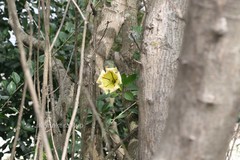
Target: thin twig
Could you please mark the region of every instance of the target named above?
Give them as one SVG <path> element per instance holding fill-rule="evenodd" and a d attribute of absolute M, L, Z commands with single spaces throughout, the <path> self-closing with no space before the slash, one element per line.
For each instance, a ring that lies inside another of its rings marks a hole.
<path fill-rule="evenodd" d="M 50 54 L 49 59 L 49 84 L 50 94 L 49 92 L 50 96 L 51 112 L 52 117 L 53 121 L 52 121 L 54 125 L 55 123 L 55 117 L 56 119 L 55 112 L 55 103 L 53 89 L 53 76 L 52 71 L 53 73 L 52 68 L 52 62 L 51 58 L 52 58 Z M 58 160 L 59 160 L 59 158 L 57 152 L 55 148 L 55 143 L 53 138 L 52 137 L 52 141 L 55 153 Z M 55 127 L 52 129 L 51 125 L 50 123 L 51 132 L 51 136 L 52 136 L 53 129 L 54 131 L 55 133 L 55 130 L 56 132 Z"/>
<path fill-rule="evenodd" d="M 25 9 L 27 10 L 30 22 L 30 30 L 29 43 L 30 41 L 29 46 L 29 55 L 28 60 L 31 60 L 32 56 L 33 42 L 32 44 L 33 34 L 33 18 L 29 8 L 28 2 L 26 0 L 25 5 Z"/>
<path fill-rule="evenodd" d="M 93 149 L 95 144 L 94 141 L 95 134 L 96 124 L 96 119 L 94 115 L 91 117 L 93 118 L 92 121 L 91 132 L 91 136 L 90 140 L 92 147 Z M 94 150 L 92 150 L 91 155 L 92 153 L 92 157 L 94 157 Z"/>
<path fill-rule="evenodd" d="M 74 48 L 73 52 L 74 54 L 74 66 L 75 76 L 78 77 L 78 62 L 77 64 L 78 60 L 78 36 L 80 32 L 80 28 L 79 21 L 77 20 L 75 22 L 75 28 L 74 37 L 75 35 Z M 75 19 L 80 19 L 79 18 L 79 13 L 77 9 L 75 7 Z M 74 83 L 78 82 L 77 81 L 76 77 L 74 80 Z M 76 87 L 74 92 L 75 94 L 76 92 Z"/>
<path fill-rule="evenodd" d="M 81 90 L 82 82 L 83 73 L 84 63 L 84 59 L 85 45 L 86 35 L 87 27 L 87 23 L 89 22 L 85 21 L 84 22 L 84 26 L 82 42 L 81 51 L 81 60 L 79 74 L 78 86 L 77 90 L 76 99 L 74 103 L 74 107 L 72 115 L 69 126 L 66 136 L 65 142 L 64 144 L 62 156 L 62 160 L 66 160 L 65 159 L 67 152 L 67 151 L 69 140 L 71 133 L 71 132 L 74 122 L 76 116 L 79 103 L 79 99 Z"/>
<path fill-rule="evenodd" d="M 24 85 L 22 96 L 19 112 L 19 114 L 17 124 L 15 138 L 13 143 L 13 147 L 11 153 L 10 160 L 13 160 L 15 156 L 15 152 L 17 143 L 19 136 L 21 127 L 21 123 L 23 112 L 23 108 L 26 96 L 27 85 L 25 82 Z M 25 7 L 28 13 L 30 21 L 30 33 L 29 42 L 30 40 L 29 49 L 29 55 L 28 60 L 31 60 L 32 54 L 32 44 L 33 30 L 32 23 L 33 19 L 31 13 L 29 9 L 28 2 L 26 2 L 25 5 Z"/>
<path fill-rule="evenodd" d="M 47 99 L 48 93 L 48 81 L 49 63 L 49 56 L 51 56 L 50 52 L 49 51 L 50 44 L 49 33 L 49 29 L 50 23 L 49 25 L 50 7 L 50 0 L 48 0 L 45 2 L 44 0 L 41 0 L 41 5 L 43 9 L 43 18 L 44 22 L 45 38 L 44 58 L 44 63 L 43 76 L 42 91 L 41 104 L 42 116 L 45 117 L 45 112 Z M 42 159 L 43 153 L 40 152 L 43 152 L 43 148 L 41 143 L 40 142 L 39 153 L 39 159 Z M 46 2 L 46 6 L 45 5 Z"/>
<path fill-rule="evenodd" d="M 44 22 L 45 34 L 45 40 L 44 61 L 43 77 L 42 92 L 42 103 L 41 105 L 43 114 L 43 116 L 45 111 L 46 105 L 46 99 L 48 92 L 48 76 L 49 62 L 49 58 L 51 55 L 49 51 L 50 44 L 49 33 L 49 20 L 50 4 L 50 0 L 47 0 L 46 5 L 45 7 L 45 3 L 44 0 L 41 0 L 42 8 L 46 8 L 46 11 L 43 11 Z"/>
<path fill-rule="evenodd" d="M 237 136 L 240 130 L 240 124 L 237 124 L 237 128 L 235 132 L 232 144 L 231 148 L 229 152 L 229 156 L 228 156 L 227 160 L 231 160 L 233 149 L 235 145 L 237 138 Z"/>
<path fill-rule="evenodd" d="M 53 148 L 55 155 L 57 159 L 58 160 L 59 160 L 59 158 L 58 153 L 56 148 L 55 143 L 53 136 L 53 131 L 54 129 L 54 133 L 56 131 L 54 126 L 54 128 L 52 128 L 51 122 L 52 124 L 53 123 L 55 126 L 55 104 L 54 95 L 52 91 L 53 91 L 53 82 L 52 67 L 51 54 L 49 57 L 49 80 L 50 96 L 51 112 L 52 117 L 51 118 L 52 118 L 52 122 L 51 121 L 50 117 L 48 120 L 49 122 L 50 130 L 50 134 L 53 146 Z M 49 106 L 48 108 L 48 112 L 50 113 Z M 49 95 L 48 96 L 49 98 Z"/>
<path fill-rule="evenodd" d="M 78 55 L 79 49 L 78 51 L 79 46 L 78 42 L 79 38 L 78 37 L 80 33 L 80 26 L 82 25 L 82 21 L 81 24 L 79 21 L 75 21 L 75 28 L 74 37 L 75 35 L 74 48 L 73 52 L 74 54 L 74 70 L 76 79 L 75 77 L 74 80 L 74 88 L 73 99 L 76 99 L 77 89 L 77 79 L 78 81 L 77 77 L 79 77 L 79 73 L 78 60 Z M 80 19 L 80 13 L 79 13 L 77 8 L 75 7 L 74 11 L 75 13 L 75 19 Z M 79 1 L 77 0 L 77 4 Z M 75 136 L 75 132 L 74 130 L 74 134 Z M 80 53 L 79 56 L 80 58 Z M 80 117 L 82 117 L 81 115 Z"/>
<path fill-rule="evenodd" d="M 104 37 L 108 28 L 108 26 L 110 22 L 111 21 L 107 21 L 106 24 L 106 28 L 104 30 L 103 34 L 97 44 L 101 44 L 100 43 Z"/>
<path fill-rule="evenodd" d="M 40 106 L 39 105 L 37 96 L 33 82 L 31 76 L 30 69 L 29 69 L 25 55 L 25 49 L 24 49 L 22 40 L 20 36 L 20 31 L 18 28 L 18 26 L 20 26 L 19 20 L 17 15 L 16 4 L 15 6 L 15 1 L 9 0 L 7 0 L 9 16 L 9 20 L 12 20 L 13 24 L 13 26 L 11 26 L 13 29 L 16 36 L 17 41 L 20 54 L 20 59 L 24 74 L 26 82 L 28 86 L 33 103 L 35 113 L 37 118 L 37 123 L 38 121 L 40 131 L 45 149 L 48 160 L 53 160 L 53 158 L 49 144 L 45 130 L 44 123 L 44 121 L 42 113 L 40 110 Z"/>
<path fill-rule="evenodd" d="M 15 94 L 15 92 L 16 94 L 18 90 L 21 89 L 24 83 L 23 83 L 19 85 L 11 96 L 12 97 L 9 97 L 5 103 L 1 106 L 1 110 L 2 109 L 7 105 L 10 100 Z"/>
<path fill-rule="evenodd" d="M 37 139 L 37 141 L 34 154 L 34 159 L 32 160 L 37 160 L 39 158 L 37 158 L 39 147 L 40 140 L 40 136 L 38 136 Z"/>
<path fill-rule="evenodd" d="M 54 46 L 54 44 L 55 44 L 59 34 L 61 30 L 66 17 L 68 9 L 70 4 L 70 0 L 68 0 L 67 6 L 66 6 L 65 10 L 61 23 L 57 32 L 50 47 L 50 52 L 51 52 Z"/>
<path fill-rule="evenodd" d="M 105 158 L 104 160 L 108 160 L 113 153 L 115 153 L 115 152 L 122 144 L 123 143 L 128 140 L 134 135 L 137 133 L 138 129 L 139 128 L 136 128 L 132 130 L 127 137 L 126 137 L 112 149 Z"/>
<path fill-rule="evenodd" d="M 11 153 L 10 160 L 13 160 L 15 156 L 15 152 L 17 143 L 19 136 L 21 127 L 21 123 L 23 112 L 23 108 L 26 96 L 27 85 L 25 82 L 24 87 L 24 89 L 23 90 L 21 102 L 19 112 L 17 124 L 15 137 L 14 138 L 13 147 Z"/>
<path fill-rule="evenodd" d="M 106 131 L 104 128 L 104 125 L 99 115 L 93 102 L 90 95 L 89 91 L 85 88 L 84 87 L 84 91 L 86 95 L 87 99 L 89 103 L 94 116 L 95 116 L 98 123 L 100 127 L 102 135 L 106 144 L 107 149 L 110 150 L 110 144 L 107 136 Z"/>
<path fill-rule="evenodd" d="M 132 33 L 130 33 L 131 38 L 135 41 L 134 42 L 136 45 L 140 53 L 141 51 L 141 49 L 136 40 Z"/>
<path fill-rule="evenodd" d="M 113 122 L 119 117 L 123 114 L 133 106 L 138 102 L 135 102 L 132 104 L 123 111 L 117 116 L 111 121 Z"/>
<path fill-rule="evenodd" d="M 73 56 L 74 52 L 72 52 L 70 58 L 70 59 L 67 66 L 66 72 L 63 79 L 62 84 L 61 82 L 55 90 L 50 90 L 49 94 L 51 94 L 55 93 L 58 89 L 64 85 L 65 85 L 65 81 L 68 75 L 68 71 L 69 71 Z"/>
<path fill-rule="evenodd" d="M 51 128 L 53 128 L 51 124 L 51 120 L 49 118 L 48 120 L 50 128 L 50 134 L 52 142 L 55 155 L 57 160 L 59 160 L 59 158 L 57 150 L 55 144 L 54 140 L 53 136 L 54 138 L 53 133 L 53 129 Z"/>
<path fill-rule="evenodd" d="M 79 12 L 83 20 L 86 21 L 86 19 L 83 13 L 75 1 L 76 0 L 71 0 Z"/>
<path fill-rule="evenodd" d="M 39 70 L 40 72 L 39 63 L 40 45 L 40 37 L 41 29 L 40 31 L 41 22 L 41 18 L 39 13 L 38 16 L 38 32 L 37 36 L 38 34 L 38 40 L 37 38 L 38 43 L 37 48 L 36 63 L 36 71 L 37 87 L 37 92 L 39 100 L 39 104 L 41 105 L 41 99 L 40 96 L 41 98 L 40 90 L 41 92 L 40 83 L 40 77 Z M 38 11 L 40 11 L 40 1 L 38 4 Z"/>
<path fill-rule="evenodd" d="M 71 155 L 71 159 L 74 160 L 75 146 L 76 137 L 75 132 L 75 123 L 73 126 L 74 129 L 72 131 L 72 148 Z"/>
<path fill-rule="evenodd" d="M 147 2 L 144 0 L 142 1 L 145 8 L 146 14 L 148 11 L 148 9 Z"/>

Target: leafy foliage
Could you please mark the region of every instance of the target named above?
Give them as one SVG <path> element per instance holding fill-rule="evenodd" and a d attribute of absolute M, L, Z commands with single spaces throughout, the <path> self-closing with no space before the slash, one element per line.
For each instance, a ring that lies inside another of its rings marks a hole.
<path fill-rule="evenodd" d="M 126 132 L 128 129 L 126 122 L 126 118 L 130 116 L 134 116 L 137 117 L 138 112 L 136 107 L 137 107 L 136 103 L 137 99 L 137 93 L 138 89 L 136 86 L 137 74 L 133 74 L 128 76 L 124 74 L 122 74 L 122 83 L 123 81 L 122 87 L 122 91 L 118 91 L 108 94 L 101 94 L 97 99 L 97 108 L 104 120 L 105 125 L 109 128 L 114 120 L 115 121 L 116 121 L 118 125 L 118 128 L 120 132 L 120 137 L 124 138 L 127 134 Z"/>

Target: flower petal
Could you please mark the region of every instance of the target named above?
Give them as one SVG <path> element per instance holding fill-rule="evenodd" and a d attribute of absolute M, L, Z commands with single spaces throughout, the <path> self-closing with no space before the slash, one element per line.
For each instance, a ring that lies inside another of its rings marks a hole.
<path fill-rule="evenodd" d="M 99 78 L 98 78 L 96 83 L 98 83 L 100 88 L 106 93 L 110 93 L 115 91 L 120 88 L 120 84 L 122 84 L 122 81 L 121 76 L 117 68 L 115 67 L 113 68 L 106 68 L 106 71 L 102 70 L 100 76 L 99 74 Z"/>

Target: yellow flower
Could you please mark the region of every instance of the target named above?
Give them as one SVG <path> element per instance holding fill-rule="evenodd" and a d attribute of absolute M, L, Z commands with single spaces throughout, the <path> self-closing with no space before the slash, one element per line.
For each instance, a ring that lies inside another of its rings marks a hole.
<path fill-rule="evenodd" d="M 99 86 L 107 95 L 107 93 L 111 93 L 115 91 L 121 87 L 119 86 L 123 83 L 122 82 L 121 76 L 117 68 L 115 67 L 113 68 L 106 68 L 106 71 L 102 70 L 100 75 L 97 81 L 97 84 L 99 84 Z"/>

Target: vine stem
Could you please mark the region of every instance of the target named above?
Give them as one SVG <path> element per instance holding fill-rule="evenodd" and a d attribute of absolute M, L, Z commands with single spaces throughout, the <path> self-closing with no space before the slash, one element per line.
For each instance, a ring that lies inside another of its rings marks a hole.
<path fill-rule="evenodd" d="M 65 160 L 66 155 L 67 153 L 67 149 L 72 128 L 73 128 L 75 118 L 77 113 L 79 102 L 80 95 L 81 91 L 82 81 L 83 73 L 84 63 L 84 59 L 85 43 L 86 38 L 87 24 L 88 23 L 85 19 L 84 24 L 84 26 L 82 42 L 81 53 L 81 60 L 79 74 L 78 85 L 77 89 L 76 98 L 74 103 L 74 107 L 72 115 L 69 126 L 66 136 L 65 142 L 64 144 L 63 151 L 61 159 L 64 160 Z"/>
<path fill-rule="evenodd" d="M 41 137 L 42 135 L 43 142 L 48 160 L 53 160 L 53 158 L 51 150 L 47 137 L 46 131 L 45 131 L 43 115 L 41 111 L 37 96 L 33 82 L 31 75 L 30 70 L 28 66 L 26 57 L 24 56 L 26 55 L 22 40 L 21 35 L 21 30 L 19 30 L 20 23 L 18 18 L 17 13 L 15 2 L 16 1 L 8 0 L 7 0 L 9 15 L 9 22 L 11 25 L 12 29 L 13 29 L 17 39 L 20 56 L 20 59 L 26 82 L 32 99 L 33 103 L 34 110 L 37 118 L 37 123 L 38 121 Z"/>

